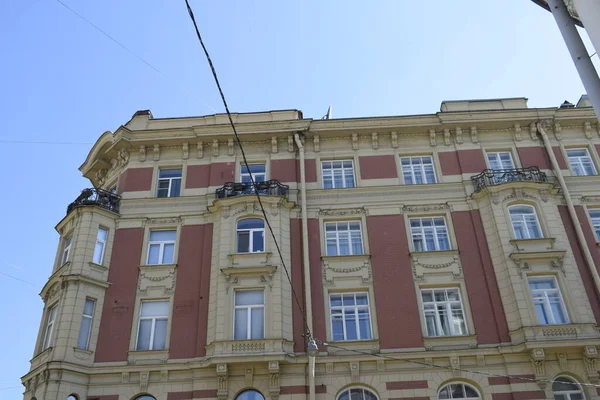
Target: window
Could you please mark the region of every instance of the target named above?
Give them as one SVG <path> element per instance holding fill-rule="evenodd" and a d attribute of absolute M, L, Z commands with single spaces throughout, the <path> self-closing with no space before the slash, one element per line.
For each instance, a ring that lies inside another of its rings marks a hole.
<path fill-rule="evenodd" d="M 513 162 L 512 157 L 510 152 L 488 152 L 487 156 L 490 169 L 497 170 L 508 169 L 512 169 L 516 167 Z"/>
<path fill-rule="evenodd" d="M 450 245 L 446 224 L 445 217 L 424 217 L 422 218 L 410 218 L 410 227 L 414 251 L 429 251 L 450 250 Z"/>
<path fill-rule="evenodd" d="M 95 300 L 87 298 L 85 302 L 84 307 L 80 328 L 77 348 L 87 350 L 89 346 L 94 309 L 95 309 Z"/>
<path fill-rule="evenodd" d="M 568 149 L 566 151 L 568 158 L 569 163 L 572 169 L 575 176 L 597 175 L 597 173 L 593 162 L 589 153 L 587 149 Z"/>
<path fill-rule="evenodd" d="M 569 378 L 565 377 L 557 377 L 554 381 L 552 385 L 552 389 L 554 397 L 554 400 L 585 400 L 585 396 L 579 385 L 573 380 Z"/>
<path fill-rule="evenodd" d="M 61 260 L 60 264 L 61 266 L 65 264 L 69 259 L 70 252 L 72 241 L 72 236 L 67 236 L 63 239 L 61 255 Z"/>
<path fill-rule="evenodd" d="M 322 170 L 323 188 L 327 189 L 334 188 L 355 188 L 353 160 L 341 160 L 337 161 L 321 161 Z"/>
<path fill-rule="evenodd" d="M 108 230 L 104 228 L 100 227 L 98 230 L 97 235 L 94 252 L 93 258 L 93 262 L 100 265 L 103 263 L 104 251 L 105 251 L 106 243 L 108 235 Z"/>
<path fill-rule="evenodd" d="M 260 290 L 235 291 L 234 319 L 234 340 L 259 339 L 264 339 L 264 291 Z"/>
<path fill-rule="evenodd" d="M 264 235 L 265 231 L 265 223 L 263 219 L 255 218 L 248 218 L 237 221 L 237 252 L 241 253 L 265 252 L 265 239 Z"/>
<path fill-rule="evenodd" d="M 266 164 L 249 164 L 247 169 L 246 164 L 242 164 L 240 172 L 240 178 L 242 183 L 251 183 L 251 175 L 253 180 L 256 183 L 266 181 Z"/>
<path fill-rule="evenodd" d="M 529 284 L 539 322 L 541 325 L 556 324 L 565 324 L 569 322 L 561 294 L 555 277 L 545 276 L 547 277 L 529 277 Z"/>
<path fill-rule="evenodd" d="M 42 351 L 50 347 L 53 334 L 54 327 L 56 316 L 57 306 L 55 305 L 49 308 L 48 307 L 44 333 L 42 345 Z"/>
<path fill-rule="evenodd" d="M 467 331 L 463 307 L 460 294 L 458 288 L 449 288 L 447 289 L 422 289 L 421 293 L 423 310 L 427 333 L 428 337 L 467 335 Z"/>
<path fill-rule="evenodd" d="M 141 303 L 136 350 L 161 350 L 166 348 L 166 338 L 168 318 L 169 308 L 169 301 L 145 301 Z"/>
<path fill-rule="evenodd" d="M 180 194 L 182 174 L 182 169 L 159 169 L 159 176 L 157 193 L 157 197 L 161 198 L 172 197 L 178 197 Z"/>
<path fill-rule="evenodd" d="M 355 340 L 366 340 L 372 338 L 368 293 L 344 293 L 342 294 L 330 294 L 330 305 L 332 336 L 332 341 Z"/>
<path fill-rule="evenodd" d="M 66 400 L 78 400 L 78 397 L 76 395 L 72 394 L 68 396 Z"/>
<path fill-rule="evenodd" d="M 377 396 L 369 390 L 361 388 L 352 388 L 346 390 L 339 394 L 336 400 L 377 400 Z"/>
<path fill-rule="evenodd" d="M 363 254 L 363 250 L 361 226 L 360 221 L 347 221 L 343 222 L 326 222 L 325 224 L 326 256 L 359 255 Z"/>
<path fill-rule="evenodd" d="M 151 231 L 149 241 L 147 263 L 148 265 L 167 264 L 172 264 L 174 261 L 174 252 L 176 237 L 176 230 L 161 230 L 159 231 Z"/>
<path fill-rule="evenodd" d="M 526 205 L 518 205 L 509 207 L 509 211 L 511 222 L 516 239 L 529 239 L 540 238 L 542 237 L 542 233 L 534 207 Z"/>
<path fill-rule="evenodd" d="M 436 178 L 433 165 L 433 161 L 431 156 L 414 156 L 410 157 L 401 157 L 402 172 L 405 184 L 431 184 L 436 183 Z"/>
<path fill-rule="evenodd" d="M 246 390 L 239 394 L 236 398 L 236 400 L 264 400 L 264 396 L 259 392 L 254 390 Z"/>
<path fill-rule="evenodd" d="M 147 395 L 143 395 L 138 397 L 134 400 L 156 400 L 153 396 Z"/>
<path fill-rule="evenodd" d="M 589 215 L 591 220 L 592 226 L 592 228 L 595 233 L 597 239 L 600 243 L 600 209 L 596 209 L 598 210 L 589 210 Z"/>
<path fill-rule="evenodd" d="M 438 394 L 438 399 L 455 399 L 476 400 L 480 400 L 481 398 L 478 391 L 473 387 L 469 385 L 461 383 L 456 384 L 449 384 L 443 387 Z"/>

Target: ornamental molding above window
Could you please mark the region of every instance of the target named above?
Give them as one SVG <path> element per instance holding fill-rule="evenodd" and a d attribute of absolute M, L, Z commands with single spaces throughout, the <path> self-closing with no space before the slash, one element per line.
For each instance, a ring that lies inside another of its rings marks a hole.
<path fill-rule="evenodd" d="M 181 224 L 182 220 L 181 217 L 172 217 L 170 218 L 146 218 L 143 223 L 144 226 L 167 225 L 177 225 Z"/>
<path fill-rule="evenodd" d="M 356 255 L 352 256 L 323 256 L 323 283 L 328 286 L 335 286 L 335 280 L 339 279 L 360 278 L 362 283 L 370 283 L 372 280 L 372 271 L 370 259 L 368 255 Z"/>
<path fill-rule="evenodd" d="M 363 207 L 358 208 L 344 209 L 319 209 L 318 213 L 316 213 L 320 216 L 344 216 L 363 215 L 367 215 L 367 210 Z"/>
<path fill-rule="evenodd" d="M 411 253 L 413 275 L 415 279 L 421 281 L 425 280 L 425 275 L 438 274 L 451 274 L 454 279 L 462 278 L 463 274 L 463 270 L 457 250 L 450 250 L 448 251 L 443 251 L 421 252 Z"/>
<path fill-rule="evenodd" d="M 171 295 L 174 291 L 176 279 L 176 264 L 169 264 L 167 265 L 162 265 L 140 266 L 140 272 L 138 280 L 138 292 L 145 294 L 147 294 L 149 289 L 152 290 L 154 289 L 159 290 L 161 295 Z"/>
<path fill-rule="evenodd" d="M 431 205 L 402 205 L 402 212 L 422 212 L 439 211 L 443 211 L 448 210 L 452 211 L 452 207 L 448 203 L 443 204 Z"/>
<path fill-rule="evenodd" d="M 582 196 L 580 199 L 580 203 L 585 204 L 595 204 L 600 203 L 600 196 Z"/>

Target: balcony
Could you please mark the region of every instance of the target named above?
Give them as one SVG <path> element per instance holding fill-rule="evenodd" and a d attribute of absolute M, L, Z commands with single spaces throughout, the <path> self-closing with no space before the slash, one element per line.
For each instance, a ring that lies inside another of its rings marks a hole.
<path fill-rule="evenodd" d="M 67 216 L 74 208 L 85 206 L 97 206 L 118 214 L 119 208 L 121 196 L 102 189 L 93 188 L 89 188 L 83 190 L 79 196 L 67 207 Z"/>
<path fill-rule="evenodd" d="M 267 181 L 255 182 L 254 187 L 251 183 L 233 182 L 228 182 L 222 187 L 216 190 L 216 199 L 223 199 L 237 196 L 248 195 L 255 195 L 256 192 L 261 195 L 276 196 L 280 196 L 287 197 L 289 186 L 282 184 L 277 180 L 271 180 Z"/>
<path fill-rule="evenodd" d="M 486 169 L 481 173 L 472 177 L 471 178 L 476 193 L 487 187 L 512 182 L 533 182 L 544 183 L 548 181 L 546 174 L 540 171 L 538 167 L 532 166 L 534 167 L 506 169 Z"/>

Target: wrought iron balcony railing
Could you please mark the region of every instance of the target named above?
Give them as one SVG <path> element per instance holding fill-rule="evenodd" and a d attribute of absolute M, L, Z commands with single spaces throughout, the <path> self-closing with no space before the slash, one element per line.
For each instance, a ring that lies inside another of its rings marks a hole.
<path fill-rule="evenodd" d="M 119 212 L 119 208 L 121 196 L 111 192 L 101 189 L 93 188 L 89 188 L 83 190 L 79 196 L 67 207 L 67 215 L 75 208 L 83 206 L 98 206 L 110 211 L 117 213 Z"/>
<path fill-rule="evenodd" d="M 266 181 L 255 182 L 254 187 L 251 183 L 233 182 L 228 182 L 222 187 L 216 190 L 216 198 L 221 199 L 243 195 L 253 195 L 257 191 L 260 195 L 281 196 L 287 196 L 290 186 L 282 184 L 277 180 L 270 180 Z"/>
<path fill-rule="evenodd" d="M 540 171 L 538 167 L 532 166 L 534 167 L 506 169 L 486 169 L 481 173 L 470 178 L 475 188 L 475 192 L 479 192 L 486 187 L 498 185 L 505 183 L 522 181 L 537 182 L 547 182 L 547 177 L 545 173 Z"/>

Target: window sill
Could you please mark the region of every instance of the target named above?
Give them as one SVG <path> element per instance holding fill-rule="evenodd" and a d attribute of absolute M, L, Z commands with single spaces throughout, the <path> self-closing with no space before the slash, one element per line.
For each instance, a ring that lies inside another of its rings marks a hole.
<path fill-rule="evenodd" d="M 338 261 L 343 262 L 355 260 L 366 260 L 370 259 L 370 254 L 364 253 L 366 254 L 350 255 L 337 255 L 333 256 L 327 255 L 325 256 L 321 256 L 321 259 L 326 262 L 329 261 L 333 261 L 337 262 Z"/>
<path fill-rule="evenodd" d="M 167 270 L 176 269 L 178 264 L 142 264 L 144 265 L 139 265 L 139 267 L 140 271 L 147 270 L 159 270 L 159 269 L 163 270 Z"/>
<path fill-rule="evenodd" d="M 361 351 L 375 354 L 380 351 L 380 344 L 378 339 L 365 339 L 363 340 L 353 340 L 331 341 L 330 342 L 331 345 L 326 345 L 326 350 L 329 355 L 356 355 L 356 351 Z"/>
<path fill-rule="evenodd" d="M 448 250 L 432 250 L 418 251 L 414 251 L 409 254 L 412 256 L 423 256 L 432 255 L 436 256 L 453 255 L 458 255 L 458 250 L 456 249 L 450 249 Z"/>
<path fill-rule="evenodd" d="M 476 335 L 458 335 L 456 336 L 448 336 L 428 337 L 424 337 L 424 345 L 427 350 L 449 350 L 472 349 L 477 347 L 477 339 Z"/>
<path fill-rule="evenodd" d="M 93 262 L 90 262 L 88 263 L 91 269 L 102 273 L 104 272 L 109 268 L 105 266 L 100 264 L 97 264 Z"/>
<path fill-rule="evenodd" d="M 168 349 L 163 349 L 159 350 L 130 350 L 128 353 L 128 364 L 133 365 L 153 364 L 160 363 L 166 363 L 168 359 Z"/>
<path fill-rule="evenodd" d="M 93 351 L 82 349 L 75 347 L 74 346 L 73 350 L 75 358 L 82 360 L 87 360 L 91 358 L 94 353 Z"/>
<path fill-rule="evenodd" d="M 49 361 L 50 358 L 52 353 L 53 348 L 52 347 L 48 347 L 40 352 L 36 355 L 30 360 L 31 367 L 30 370 L 32 370 L 41 365 Z"/>
<path fill-rule="evenodd" d="M 207 357 L 220 356 L 218 357 L 249 356 L 254 355 L 263 357 L 265 353 L 271 353 L 288 354 L 293 353 L 293 343 L 284 339 L 251 339 L 247 340 L 238 340 L 216 341 L 207 346 Z"/>
<path fill-rule="evenodd" d="M 600 339 L 600 334 L 594 324 L 569 323 L 571 324 L 562 324 L 542 325 L 528 326 L 509 332 L 512 343 L 518 343 L 538 341 L 561 341 L 573 339 Z"/>
<path fill-rule="evenodd" d="M 557 238 L 549 237 L 545 237 L 541 238 L 517 239 L 511 239 L 510 242 L 513 246 L 517 252 L 524 251 L 545 251 L 554 249 L 554 244 Z"/>
<path fill-rule="evenodd" d="M 226 255 L 230 261 L 230 268 L 238 268 L 251 267 L 272 265 L 271 256 L 272 258 L 273 253 L 269 252 L 250 252 L 246 253 L 233 253 Z"/>

